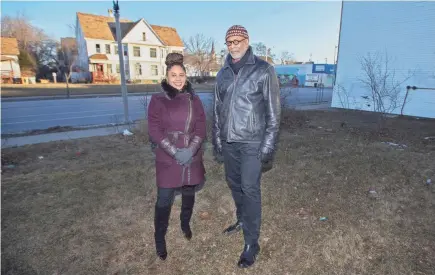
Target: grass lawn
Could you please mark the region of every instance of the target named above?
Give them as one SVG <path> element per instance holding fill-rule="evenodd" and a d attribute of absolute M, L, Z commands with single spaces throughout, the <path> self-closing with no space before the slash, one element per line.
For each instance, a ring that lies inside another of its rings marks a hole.
<path fill-rule="evenodd" d="M 2 274 L 257 274 L 435 274 L 435 183 L 427 184 L 428 179 L 435 180 L 435 140 L 423 138 L 435 135 L 435 120 L 392 118 L 387 121 L 387 128 L 379 133 L 373 114 L 337 111 L 327 112 L 318 111 L 300 112 L 290 111 L 284 115 L 280 146 L 273 169 L 263 174 L 262 187 L 263 219 L 260 242 L 261 248 L 259 259 L 252 268 L 242 272 L 235 266 L 243 246 L 243 235 L 222 236 L 221 231 L 235 220 L 233 200 L 224 178 L 223 166 L 213 161 L 210 150 L 206 151 L 205 162 L 207 174 L 207 185 L 198 193 L 192 221 L 193 238 L 190 242 L 184 239 L 179 224 L 180 200 L 178 196 L 173 208 L 167 238 L 169 256 L 166 262 L 156 259 L 153 236 L 153 212 L 156 195 L 154 163 L 145 137 L 139 132 L 130 137 L 112 136 L 35 145 L 2 150 Z M 391 142 L 405 146 L 396 146 L 382 142 Z M 327 221 L 319 221 L 320 217 L 327 217 Z M 13 163 L 16 168 L 6 168 Z"/>

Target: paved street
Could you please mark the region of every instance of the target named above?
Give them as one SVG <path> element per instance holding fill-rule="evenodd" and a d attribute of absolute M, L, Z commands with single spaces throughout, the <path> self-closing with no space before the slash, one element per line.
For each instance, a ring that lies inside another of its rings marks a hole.
<path fill-rule="evenodd" d="M 107 125 L 113 123 L 122 123 L 124 118 L 122 97 L 102 97 L 100 98 L 86 98 L 43 100 L 17 101 L 12 102 L 6 101 L 2 101 L 2 116 L 1 120 L 2 134 L 7 134 L 44 129 L 57 126 L 70 126 L 75 127 L 97 125 Z M 325 89 L 323 93 L 323 99 L 320 100 L 318 89 L 310 88 L 293 89 L 291 96 L 283 89 L 282 96 L 290 106 L 311 104 L 315 102 L 322 101 L 330 102 L 332 95 L 332 89 Z M 146 114 L 145 103 L 150 100 L 144 96 L 129 96 L 129 114 L 131 120 L 146 119 Z M 212 98 L 212 93 L 198 93 L 206 109 L 211 108 Z"/>

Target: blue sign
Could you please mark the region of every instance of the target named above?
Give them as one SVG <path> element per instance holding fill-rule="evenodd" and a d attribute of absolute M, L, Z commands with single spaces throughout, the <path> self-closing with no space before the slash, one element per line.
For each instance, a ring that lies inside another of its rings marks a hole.
<path fill-rule="evenodd" d="M 314 64 L 313 67 L 312 73 L 318 73 L 331 74 L 335 74 L 335 68 L 336 66 L 332 64 Z"/>

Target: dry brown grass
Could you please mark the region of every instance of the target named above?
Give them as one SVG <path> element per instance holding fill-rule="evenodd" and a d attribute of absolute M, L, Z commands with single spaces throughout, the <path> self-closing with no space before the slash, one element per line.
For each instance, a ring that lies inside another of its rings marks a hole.
<path fill-rule="evenodd" d="M 53 143 L 3 150 L 2 163 L 16 163 L 16 168 L 3 170 L 2 185 L 2 274 L 395 274 L 435 274 L 435 187 L 424 183 L 429 178 L 435 179 L 435 142 L 424 140 L 424 136 L 435 136 L 434 122 L 401 118 L 388 120 L 388 130 L 379 135 L 370 114 L 333 112 L 292 112 L 285 116 L 279 152 L 273 170 L 264 174 L 262 183 L 263 201 L 263 222 L 260 243 L 262 250 L 258 261 L 253 268 L 242 272 L 235 265 L 243 245 L 241 234 L 228 237 L 221 236 L 222 229 L 234 220 L 234 206 L 223 176 L 223 167 L 213 161 L 209 150 L 206 154 L 207 185 L 198 194 L 192 225 L 194 237 L 190 243 L 182 237 L 178 217 L 181 202 L 177 199 L 173 209 L 167 238 L 169 255 L 167 262 L 156 261 L 153 242 L 153 206 L 156 195 L 153 164 L 145 137 L 130 137 L 114 136 Z M 407 148 L 400 150 L 381 142 L 388 141 L 407 144 Z M 378 194 L 369 197 L 366 192 L 373 187 Z M 327 221 L 318 221 L 321 216 L 329 217 Z"/>

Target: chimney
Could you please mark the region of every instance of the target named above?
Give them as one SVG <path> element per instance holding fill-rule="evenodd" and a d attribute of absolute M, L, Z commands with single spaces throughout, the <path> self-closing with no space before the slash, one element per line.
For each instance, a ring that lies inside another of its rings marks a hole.
<path fill-rule="evenodd" d="M 112 9 L 108 9 L 108 16 L 110 17 L 114 17 L 113 14 L 113 10 Z"/>

